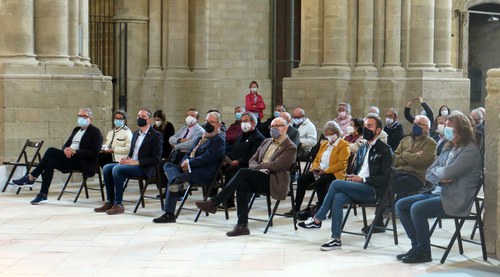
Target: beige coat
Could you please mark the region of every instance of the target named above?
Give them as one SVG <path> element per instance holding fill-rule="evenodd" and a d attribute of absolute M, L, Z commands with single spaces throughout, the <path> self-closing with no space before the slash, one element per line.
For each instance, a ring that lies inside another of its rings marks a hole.
<path fill-rule="evenodd" d="M 273 198 L 279 200 L 284 200 L 286 197 L 290 180 L 290 175 L 289 170 L 292 164 L 295 162 L 297 149 L 296 145 L 287 137 L 280 145 L 273 155 L 268 163 L 262 163 L 266 151 L 272 142 L 272 138 L 265 139 L 252 157 L 249 162 L 249 168 L 255 170 L 268 169 L 270 173 L 270 193 Z"/>
<path fill-rule="evenodd" d="M 396 171 L 401 171 L 415 175 L 423 182 L 425 182 L 425 175 L 428 168 L 435 161 L 436 146 L 436 142 L 428 136 L 423 135 L 416 138 L 415 139 L 409 135 L 402 139 L 394 154 L 395 167 Z M 421 151 L 423 152 L 420 154 L 416 154 Z"/>

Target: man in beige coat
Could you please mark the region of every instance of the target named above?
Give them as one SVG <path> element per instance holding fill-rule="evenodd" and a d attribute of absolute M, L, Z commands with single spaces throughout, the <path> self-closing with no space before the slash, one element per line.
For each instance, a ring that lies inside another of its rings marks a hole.
<path fill-rule="evenodd" d="M 197 207 L 205 212 L 215 213 L 218 207 L 223 201 L 237 192 L 237 208 L 238 222 L 232 231 L 226 233 L 227 236 L 237 236 L 251 234 L 248 225 L 248 203 L 250 194 L 255 193 L 269 193 L 275 199 L 283 201 L 286 197 L 290 180 L 289 168 L 295 162 L 297 147 L 286 135 L 288 126 L 283 118 L 275 118 L 270 125 L 270 130 L 271 138 L 265 139 L 249 161 L 249 168 L 244 168 L 240 169 L 223 190 L 210 200 L 201 202 L 196 202 Z"/>

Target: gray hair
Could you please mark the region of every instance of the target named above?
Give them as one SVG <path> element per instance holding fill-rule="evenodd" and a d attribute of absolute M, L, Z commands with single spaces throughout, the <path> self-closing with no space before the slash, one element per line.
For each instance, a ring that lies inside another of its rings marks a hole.
<path fill-rule="evenodd" d="M 389 111 L 393 113 L 394 113 L 395 117 L 398 118 L 399 116 L 398 117 L 398 113 L 394 108 L 391 108 L 387 110 Z"/>
<path fill-rule="evenodd" d="M 257 120 L 256 116 L 252 113 L 248 112 L 244 112 L 242 113 L 242 117 L 245 116 L 249 116 L 251 120 L 252 121 L 256 124 L 257 124 Z"/>
<path fill-rule="evenodd" d="M 323 132 L 327 131 L 328 130 L 332 131 L 340 137 L 344 136 L 343 135 L 343 132 L 339 125 L 334 121 L 329 121 L 327 122 L 326 122 L 323 128 Z"/>
<path fill-rule="evenodd" d="M 430 119 L 426 116 L 422 115 L 416 115 L 415 118 L 415 120 L 419 119 L 423 119 L 425 121 L 425 125 L 430 129 L 431 125 Z"/>
<path fill-rule="evenodd" d="M 281 114 L 280 112 L 280 117 L 282 113 L 283 114 L 287 117 L 286 121 L 288 121 L 285 123 L 289 124 L 291 121 L 291 117 L 290 113 L 286 112 L 282 112 Z"/>
<path fill-rule="evenodd" d="M 338 105 L 339 109 L 342 105 L 343 106 L 346 108 L 348 114 L 351 114 L 351 107 L 349 103 L 339 103 Z M 338 109 L 337 110 L 338 112 Z"/>
<path fill-rule="evenodd" d="M 305 116 L 305 112 L 302 108 L 298 107 L 295 108 L 295 109 L 300 111 L 301 115 L 304 116 Z"/>
<path fill-rule="evenodd" d="M 482 122 L 484 118 L 484 116 L 483 111 L 479 108 L 477 108 L 473 110 L 472 109 L 471 113 L 476 113 L 478 117 L 478 119 Z"/>
<path fill-rule="evenodd" d="M 376 106 L 372 106 L 368 109 L 370 110 L 373 109 L 376 111 L 373 113 L 380 114 L 380 109 Z"/>
<path fill-rule="evenodd" d="M 92 109 L 89 107 L 82 107 L 78 110 L 88 113 L 89 117 L 93 117 Z"/>
<path fill-rule="evenodd" d="M 218 123 L 219 123 L 223 122 L 221 121 L 221 117 L 220 113 L 216 112 L 211 112 L 207 113 L 205 120 L 206 119 L 208 119 L 208 117 L 212 116 L 216 118 Z"/>

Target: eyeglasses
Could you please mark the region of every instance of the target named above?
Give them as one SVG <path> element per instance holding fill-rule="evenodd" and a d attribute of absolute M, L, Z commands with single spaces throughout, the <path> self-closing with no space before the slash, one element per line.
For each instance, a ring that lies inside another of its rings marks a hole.
<path fill-rule="evenodd" d="M 87 115 L 83 115 L 79 114 L 76 116 L 79 118 L 85 118 L 86 119 L 91 117 Z"/>

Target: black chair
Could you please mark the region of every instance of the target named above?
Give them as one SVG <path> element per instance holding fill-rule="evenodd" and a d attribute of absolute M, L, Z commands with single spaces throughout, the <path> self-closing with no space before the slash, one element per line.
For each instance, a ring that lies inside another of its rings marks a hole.
<path fill-rule="evenodd" d="M 81 170 L 74 170 L 60 171 L 64 174 L 69 174 L 57 199 L 59 201 L 65 192 L 70 193 L 76 194 L 76 196 L 73 202 L 76 203 L 83 189 L 85 192 L 86 199 L 89 199 L 89 195 L 88 190 L 96 190 L 100 191 L 102 201 L 106 200 L 105 199 L 104 194 L 104 186 L 102 180 L 101 172 L 99 166 L 97 166 L 96 171 L 96 172 L 98 176 L 99 188 L 89 187 L 87 183 L 88 179 L 94 177 L 95 175 L 84 176 Z M 75 192 L 66 190 L 69 183 L 74 173 L 81 173 L 83 179 L 78 191 Z"/>
<path fill-rule="evenodd" d="M 378 226 L 377 227 L 375 223 L 380 221 L 383 217 L 384 211 L 387 205 L 392 208 L 392 211 L 394 211 L 394 195 L 390 186 L 389 186 L 383 196 L 377 199 L 376 203 L 353 203 L 348 204 L 347 210 L 342 223 L 342 233 L 363 236 L 365 237 L 365 242 L 363 248 L 366 249 L 371 239 L 375 227 L 376 228 L 381 228 L 385 230 L 392 231 L 394 239 L 394 244 L 398 245 L 398 240 L 395 213 L 391 211 L 391 216 L 384 223 L 384 227 Z M 364 227 L 370 226 L 369 230 L 367 234 L 361 232 L 345 231 L 344 228 L 348 219 L 350 212 L 354 207 L 359 207 L 362 209 L 363 223 Z M 368 225 L 366 213 L 366 207 L 375 207 L 375 217 L 371 225 Z M 392 228 L 388 228 L 389 222 L 392 222 Z"/>
<path fill-rule="evenodd" d="M 277 213 L 277 210 L 281 201 L 277 199 L 274 206 L 271 210 L 271 198 L 270 193 L 265 193 L 268 213 L 268 219 L 266 220 L 258 218 L 253 218 L 249 217 L 248 219 L 265 222 L 267 222 L 266 226 L 263 233 L 266 234 L 268 230 L 273 224 L 273 219 L 275 215 L 287 217 L 285 214 L 281 214 Z M 297 212 L 299 212 L 295 210 L 295 203 L 293 185 L 293 181 L 291 178 L 289 185 L 289 194 L 291 202 L 293 223 L 294 230 L 297 230 Z M 299 161 L 295 161 L 290 168 L 290 172 L 299 171 L 300 169 Z M 249 213 L 254 203 L 255 199 L 258 194 L 254 193 L 251 198 L 248 209 Z"/>
<path fill-rule="evenodd" d="M 208 198 L 211 194 L 213 192 L 224 186 L 223 176 L 223 172 L 222 168 L 223 168 L 224 159 L 220 160 L 217 170 L 209 184 L 191 184 L 190 182 L 188 187 L 185 191 L 181 202 L 175 214 L 175 216 L 177 219 L 182 209 L 188 210 L 197 211 L 196 218 L 195 216 L 194 222 L 197 222 L 202 212 L 201 210 L 197 209 L 193 209 L 184 207 L 186 201 L 189 195 L 191 195 L 195 188 L 202 187 L 203 201 L 207 201 Z M 229 219 L 228 209 L 226 200 L 223 205 L 224 205 L 225 215 L 226 220 Z M 207 217 L 210 214 L 206 213 Z"/>
<path fill-rule="evenodd" d="M 161 183 L 159 165 L 156 168 L 156 174 L 150 178 L 136 176 L 134 177 L 127 178 L 124 185 L 124 192 L 130 180 L 134 180 L 138 181 L 139 189 L 139 195 L 140 193 L 138 200 L 134 203 L 136 203 L 134 208 L 133 213 L 136 213 L 140 204 L 145 209 L 145 198 L 158 200 L 157 196 L 150 196 L 146 195 L 147 187 L 148 189 L 149 184 L 157 184 L 157 186 L 161 208 L 162 211 L 164 207 L 164 198 L 163 189 Z M 124 201 L 125 202 L 131 202 L 129 201 Z"/>
<path fill-rule="evenodd" d="M 38 142 L 27 139 L 16 161 L 14 162 L 3 162 L 4 165 L 9 165 L 13 166 L 4 186 L 2 192 L 6 191 L 8 185 L 16 185 L 10 182 L 15 172 L 18 167 L 23 167 L 26 169 L 26 173 L 29 173 L 32 167 L 37 166 L 41 159 L 41 155 L 40 152 L 43 145 L 44 141 L 42 140 Z M 18 188 L 16 194 L 19 194 L 21 188 Z"/>
<path fill-rule="evenodd" d="M 487 260 L 487 255 L 484 234 L 484 227 L 482 217 L 482 202 L 481 198 L 477 196 L 482 187 L 484 183 L 484 179 L 481 177 L 477 187 L 473 208 L 476 209 L 467 216 L 463 217 L 459 217 L 451 216 L 447 215 L 436 218 L 434 223 L 430 230 L 430 236 L 432 236 L 438 223 L 439 222 L 444 219 L 454 219 L 455 230 L 450 240 L 449 244 L 445 247 L 438 245 L 432 244 L 430 245 L 438 248 L 445 249 L 445 251 L 440 261 L 441 265 L 444 263 L 456 240 L 458 242 L 459 252 L 463 256 L 463 241 L 479 245 L 481 246 L 482 254 L 484 262 Z M 477 230 L 479 231 L 480 241 L 475 241 L 471 239 L 467 239 L 463 238 L 461 234 L 461 230 L 466 220 L 473 220 L 477 226 Z"/>

